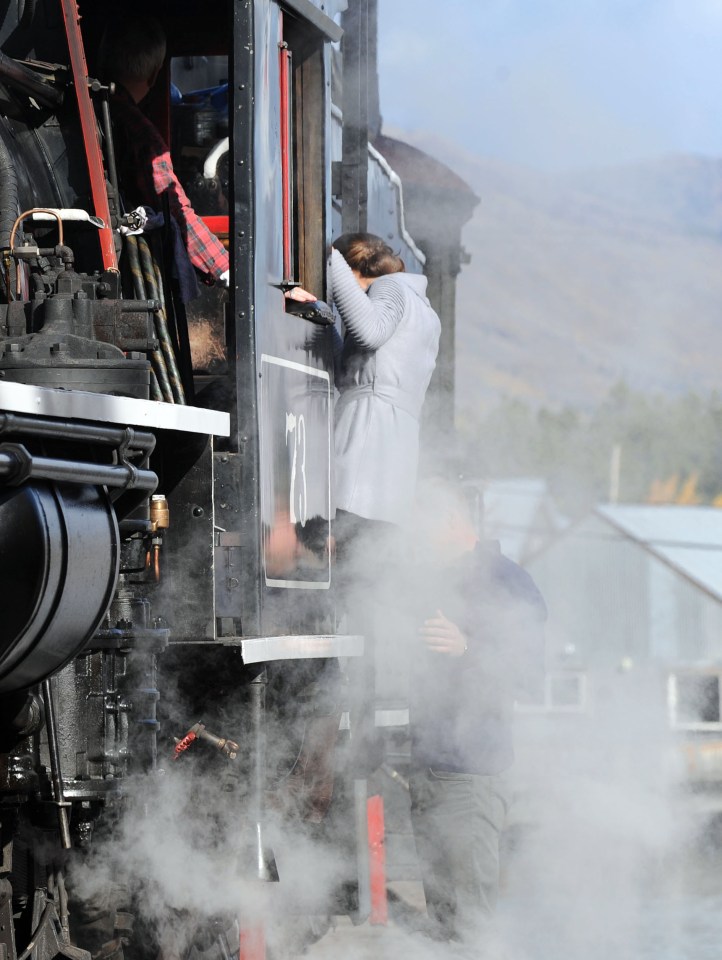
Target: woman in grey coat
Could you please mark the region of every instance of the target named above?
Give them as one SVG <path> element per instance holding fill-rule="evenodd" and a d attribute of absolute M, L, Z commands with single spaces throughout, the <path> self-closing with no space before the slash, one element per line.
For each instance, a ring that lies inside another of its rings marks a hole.
<path fill-rule="evenodd" d="M 336 383 L 341 395 L 336 403 L 335 446 L 335 491 L 336 509 L 369 520 L 402 525 L 408 518 L 413 504 L 418 462 L 420 413 L 438 353 L 440 322 L 426 295 L 427 277 L 406 273 L 403 262 L 382 239 L 370 234 L 347 234 L 335 241 L 331 263 L 332 298 L 346 330 Z"/>
<path fill-rule="evenodd" d="M 350 762 L 356 776 L 365 776 L 383 761 L 384 746 L 374 721 L 377 617 L 374 601 L 381 578 L 380 558 L 388 564 L 397 552 L 396 532 L 410 517 L 414 501 L 419 451 L 420 414 L 438 352 L 441 325 L 426 296 L 426 277 L 406 273 L 403 262 L 381 238 L 368 234 L 347 234 L 335 241 L 331 263 L 332 298 L 346 330 L 335 380 L 340 393 L 335 412 L 336 585 L 353 630 L 366 636 L 364 661 L 349 665 L 351 695 L 349 709 L 355 741 Z"/>

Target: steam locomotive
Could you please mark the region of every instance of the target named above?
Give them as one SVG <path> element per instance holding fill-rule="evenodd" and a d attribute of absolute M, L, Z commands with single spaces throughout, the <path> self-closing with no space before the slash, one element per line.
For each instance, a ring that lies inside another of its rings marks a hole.
<path fill-rule="evenodd" d="M 333 232 L 367 228 L 388 235 L 411 269 L 422 270 L 424 257 L 404 228 L 398 179 L 377 151 L 368 149 L 369 121 L 364 65 L 374 0 L 256 0 L 154 0 L 122 6 L 159 17 L 168 37 L 168 58 L 146 108 L 172 148 L 175 167 L 198 213 L 230 249 L 230 288 L 208 287 L 185 306 L 171 264 L 169 223 L 152 234 L 134 231 L 134 199 L 118 179 L 107 87 L 95 79 L 93 56 L 115 5 L 104 0 L 3 0 L 0 7 L 0 587 L 0 959 L 15 960 L 122 956 L 129 921 L 120 906 L 78 919 L 70 909 L 65 866 L 94 847 L 96 835 L 111 836 L 133 777 L 152 777 L 176 759 L 203 778 L 227 768 L 249 825 L 248 870 L 259 880 L 275 870 L 262 829 L 269 761 L 265 745 L 266 699 L 271 690 L 288 735 L 287 753 L 271 761 L 291 769 L 313 715 L 338 728 L 338 697 L 317 694 L 326 663 L 363 654 L 363 638 L 338 632 L 332 577 L 332 333 L 324 303 L 294 305 L 284 294 L 296 284 L 324 292 L 326 256 Z M 343 81 L 343 115 L 331 100 L 339 76 Z"/>

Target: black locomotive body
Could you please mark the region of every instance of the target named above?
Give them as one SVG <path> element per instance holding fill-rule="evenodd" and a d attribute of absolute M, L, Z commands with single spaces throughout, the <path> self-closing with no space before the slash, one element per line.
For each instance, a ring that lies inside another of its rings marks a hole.
<path fill-rule="evenodd" d="M 169 263 L 170 229 L 146 236 L 133 233 L 136 199 L 117 175 L 107 89 L 94 80 L 93 54 L 116 5 L 86 0 L 20 2 L 2 4 L 0 87 L 0 244 L 3 254 L 0 320 L 0 557 L 4 620 L 0 635 L 0 955 L 7 960 L 83 955 L 83 949 L 120 950 L 122 923 L 116 902 L 94 932 L 71 936 L 65 868 L 121 815 L 129 775 L 151 776 L 195 743 L 233 766 L 233 787 L 259 835 L 262 803 L 264 698 L 270 662 L 289 664 L 285 688 L 291 698 L 318 670 L 293 670 L 293 661 L 360 653 L 361 638 L 338 636 L 330 583 L 332 336 L 323 305 L 301 317 L 286 310 L 285 291 L 298 281 L 322 295 L 331 225 L 329 44 L 342 36 L 332 4 L 256 2 L 152 2 L 126 11 L 151 13 L 163 22 L 168 42 L 168 66 L 148 110 L 172 146 L 174 163 L 199 212 L 227 243 L 231 265 L 229 291 L 209 287 L 186 310 Z M 198 64 L 222 96 L 213 100 L 191 89 Z"/>
<path fill-rule="evenodd" d="M 298 310 L 284 295 L 297 283 L 323 297 L 331 233 L 368 227 L 393 240 L 413 270 L 424 258 L 404 229 L 398 180 L 369 142 L 370 121 L 363 64 L 375 0 L 157 0 L 118 4 L 100 0 L 4 0 L 0 5 L 0 589 L 0 960 L 119 957 L 128 944 L 133 895 L 117 876 L 99 892 L 106 906 L 69 908 L 66 870 L 127 833 L 127 819 L 147 822 L 164 769 L 184 769 L 210 806 L 216 844 L 228 845 L 243 877 L 264 882 L 277 873 L 263 830 L 267 788 L 275 770 L 286 779 L 305 749 L 312 753 L 333 741 L 342 709 L 335 658 L 362 655 L 363 639 L 338 632 L 333 592 L 332 507 L 333 351 L 329 312 L 322 301 Z M 229 289 L 210 285 L 186 305 L 172 263 L 169 213 L 155 233 L 138 233 L 137 200 L 119 176 L 107 87 L 95 79 L 95 53 L 112 16 L 150 13 L 163 23 L 168 45 L 166 65 L 144 108 L 171 146 L 174 165 L 198 213 L 227 246 L 231 263 Z M 252 895 L 234 935 L 211 936 L 216 953 L 246 956 L 262 954 Z M 343 119 L 332 103 L 333 62 L 344 30 Z M 132 944 L 144 957 L 160 949 L 148 928 Z M 274 752 L 267 755 L 267 692 L 273 699 Z M 176 944 L 178 955 L 204 949 Z M 201 805 L 195 794 L 186 800 L 197 814 Z"/>

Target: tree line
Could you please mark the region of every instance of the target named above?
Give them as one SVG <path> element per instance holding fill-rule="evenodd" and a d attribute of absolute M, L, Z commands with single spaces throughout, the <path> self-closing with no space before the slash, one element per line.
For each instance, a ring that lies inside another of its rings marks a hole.
<path fill-rule="evenodd" d="M 613 499 L 628 503 L 693 503 L 722 505 L 722 394 L 715 392 L 707 396 L 690 393 L 676 397 L 639 393 L 620 381 L 598 407 L 592 410 L 536 408 L 520 399 L 504 399 L 486 412 L 464 411 L 459 418 L 458 432 L 464 453 L 464 473 L 489 478 L 529 476 L 545 478 L 561 507 L 574 517 L 582 514 L 595 504 Z"/>

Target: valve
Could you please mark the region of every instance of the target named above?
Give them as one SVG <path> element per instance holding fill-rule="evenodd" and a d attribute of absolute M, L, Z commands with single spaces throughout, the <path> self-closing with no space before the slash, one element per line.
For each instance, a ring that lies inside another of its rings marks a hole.
<path fill-rule="evenodd" d="M 176 745 L 174 751 L 173 760 L 177 760 L 196 740 L 203 740 L 209 743 L 222 753 L 230 760 L 236 760 L 240 746 L 232 740 L 216 736 L 206 729 L 205 725 L 199 722 L 193 725 L 183 738 L 174 738 Z"/>

